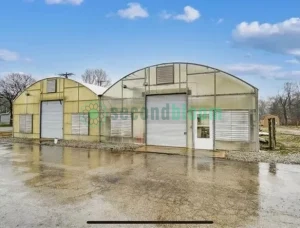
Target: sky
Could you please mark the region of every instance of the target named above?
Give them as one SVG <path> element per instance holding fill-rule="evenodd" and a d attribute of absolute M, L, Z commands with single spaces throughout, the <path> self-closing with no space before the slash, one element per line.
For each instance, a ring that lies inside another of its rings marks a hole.
<path fill-rule="evenodd" d="M 114 81 L 136 70 L 155 64 L 178 61 L 197 63 L 217 68 L 230 73 L 248 82 L 258 88 L 261 99 L 276 95 L 287 81 L 297 82 L 300 78 L 300 0 L 285 1 L 281 0 L 272 1 L 268 0 L 261 1 L 215 0 L 206 1 L 202 0 L 176 1 L 166 0 L 162 1 L 146 0 L 137 1 L 113 0 L 2 0 L 0 10 L 0 78 L 12 72 L 21 72 L 30 74 L 37 79 L 53 76 L 63 72 L 71 72 L 76 74 L 75 78 L 79 78 L 84 71 L 89 68 L 103 68 Z"/>

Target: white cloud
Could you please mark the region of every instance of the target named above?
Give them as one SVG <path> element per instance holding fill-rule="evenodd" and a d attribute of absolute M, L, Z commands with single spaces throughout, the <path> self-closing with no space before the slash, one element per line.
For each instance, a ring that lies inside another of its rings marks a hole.
<path fill-rule="evenodd" d="M 76 5 L 80 5 L 85 1 L 83 0 L 45 0 L 46 4 L 52 5 L 53 4 L 67 4 Z"/>
<path fill-rule="evenodd" d="M 18 53 L 14 52 L 4 49 L 0 49 L 0 61 L 16 61 L 20 58 L 19 57 Z"/>
<path fill-rule="evenodd" d="M 280 66 L 272 65 L 255 64 L 243 63 L 238 63 L 240 64 L 236 64 L 230 65 L 226 67 L 227 69 L 236 73 L 256 74 L 258 73 L 263 74 L 267 73 L 268 72 L 272 72 L 280 70 L 281 68 Z"/>
<path fill-rule="evenodd" d="M 185 13 L 174 16 L 174 19 L 181 20 L 187 22 L 192 22 L 196 20 L 201 16 L 199 11 L 196 9 L 190 6 L 185 6 L 184 8 L 184 12 Z"/>
<path fill-rule="evenodd" d="M 243 22 L 237 25 L 233 32 L 232 36 L 234 41 L 236 45 L 240 45 L 276 53 L 291 55 L 300 58 L 300 18 L 290 18 L 290 19 L 277 23 L 272 24 L 270 23 L 261 23 L 257 21 L 251 22 Z"/>
<path fill-rule="evenodd" d="M 124 9 L 122 9 L 118 10 L 118 15 L 123 18 L 131 19 L 140 18 L 145 18 L 149 16 L 147 9 L 143 8 L 139 3 L 128 3 L 128 8 Z"/>
<path fill-rule="evenodd" d="M 218 18 L 217 24 L 220 24 L 224 22 L 224 20 L 225 19 L 221 18 L 219 20 Z"/>
<path fill-rule="evenodd" d="M 167 11 L 164 10 L 160 15 L 161 18 L 166 19 L 170 19 L 172 16 L 172 14 L 167 12 Z"/>
<path fill-rule="evenodd" d="M 300 78 L 300 69 L 299 71 L 295 70 L 286 70 L 279 66 L 275 65 L 254 64 L 250 63 L 238 63 L 240 64 L 236 64 L 230 65 L 224 68 L 229 72 L 237 75 L 252 76 L 258 76 L 262 78 L 281 80 L 295 80 L 295 79 L 299 80 Z"/>
<path fill-rule="evenodd" d="M 287 63 L 296 64 L 300 64 L 300 61 L 296 59 L 291 59 L 284 61 Z"/>

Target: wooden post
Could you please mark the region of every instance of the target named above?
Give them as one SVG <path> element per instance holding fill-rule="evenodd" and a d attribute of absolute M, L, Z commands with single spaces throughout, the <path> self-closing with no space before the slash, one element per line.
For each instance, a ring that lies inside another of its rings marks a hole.
<path fill-rule="evenodd" d="M 272 132 L 271 123 L 271 119 L 268 119 L 268 126 L 269 140 L 269 149 L 272 149 Z"/>
<path fill-rule="evenodd" d="M 275 118 L 272 118 L 272 131 L 274 148 L 276 147 L 276 123 Z"/>
<path fill-rule="evenodd" d="M 276 145 L 276 137 L 275 122 L 275 118 L 269 118 L 268 121 L 269 138 L 269 149 L 275 149 Z"/>

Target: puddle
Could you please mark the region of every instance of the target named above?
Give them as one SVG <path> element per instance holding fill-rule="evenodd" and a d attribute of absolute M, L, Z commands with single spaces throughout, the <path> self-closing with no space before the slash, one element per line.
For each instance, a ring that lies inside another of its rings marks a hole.
<path fill-rule="evenodd" d="M 6 227 L 24 226 L 37 227 L 50 227 L 54 226 L 67 227 L 85 227 L 87 220 L 198 220 L 214 220 L 214 225 L 209 227 L 300 227 L 300 166 L 294 165 L 255 163 L 246 163 L 224 160 L 212 157 L 205 157 L 157 154 L 152 153 L 114 152 L 102 152 L 98 150 L 15 144 L 11 145 L 0 145 L 0 198 L 0 212 L 1 224 Z"/>

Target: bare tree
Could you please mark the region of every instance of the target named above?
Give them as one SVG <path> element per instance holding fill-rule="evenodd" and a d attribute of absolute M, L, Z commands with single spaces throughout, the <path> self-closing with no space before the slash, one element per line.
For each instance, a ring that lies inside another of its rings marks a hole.
<path fill-rule="evenodd" d="M 111 85 L 111 81 L 107 74 L 104 70 L 100 69 L 87 69 L 83 75 L 82 76 L 82 80 L 86 83 L 92 84 L 100 86 L 107 87 Z"/>
<path fill-rule="evenodd" d="M 259 110 L 259 118 L 261 119 L 262 116 L 267 114 L 268 112 L 268 102 L 264 100 L 259 100 L 258 106 Z"/>
<path fill-rule="evenodd" d="M 13 103 L 14 99 L 21 93 L 30 85 L 35 82 L 35 79 L 30 75 L 23 74 L 17 73 L 11 73 L 0 80 L 0 95 L 1 99 L 6 101 L 9 107 L 8 107 L 10 111 L 10 123 L 12 126 L 13 116 L 13 111 L 12 113 Z"/>

